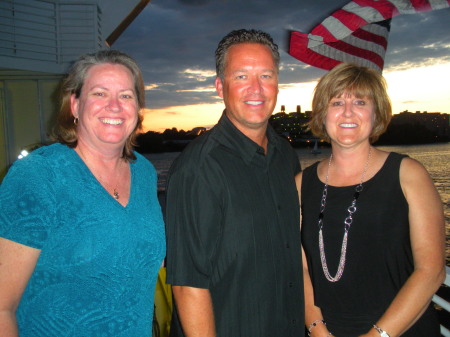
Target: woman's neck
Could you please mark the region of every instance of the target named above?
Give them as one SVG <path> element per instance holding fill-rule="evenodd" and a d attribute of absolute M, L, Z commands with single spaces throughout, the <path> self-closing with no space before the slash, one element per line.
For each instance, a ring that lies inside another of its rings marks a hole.
<path fill-rule="evenodd" d="M 326 160 L 323 168 L 328 172 L 324 172 L 328 177 L 330 185 L 339 186 L 347 186 L 361 183 L 361 180 L 367 180 L 372 167 L 374 152 L 377 151 L 368 144 L 367 146 L 362 146 L 356 149 L 347 149 L 333 148 L 331 161 Z"/>
<path fill-rule="evenodd" d="M 91 146 L 83 141 L 84 140 L 79 139 L 75 150 L 85 162 L 88 162 L 104 168 L 115 169 L 122 164 L 123 160 L 122 155 L 123 150 L 118 148 L 110 149 L 106 147 L 100 151 L 96 148 Z"/>

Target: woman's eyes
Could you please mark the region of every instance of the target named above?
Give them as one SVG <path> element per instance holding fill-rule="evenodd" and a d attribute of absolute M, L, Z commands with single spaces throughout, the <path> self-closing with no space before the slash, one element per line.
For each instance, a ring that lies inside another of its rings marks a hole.
<path fill-rule="evenodd" d="M 125 99 L 134 99 L 134 95 L 132 94 L 122 94 L 121 93 L 120 98 Z M 105 97 L 108 95 L 104 92 L 93 92 L 92 95 L 94 96 L 101 97 Z"/>
<path fill-rule="evenodd" d="M 352 104 L 360 106 L 363 106 L 367 104 L 365 100 L 362 100 L 358 99 L 353 101 Z M 346 103 L 342 100 L 338 100 L 340 101 L 333 101 L 331 102 L 331 106 L 342 106 Z"/>
<path fill-rule="evenodd" d="M 127 99 L 134 99 L 134 96 L 130 94 L 124 94 L 120 97 Z"/>

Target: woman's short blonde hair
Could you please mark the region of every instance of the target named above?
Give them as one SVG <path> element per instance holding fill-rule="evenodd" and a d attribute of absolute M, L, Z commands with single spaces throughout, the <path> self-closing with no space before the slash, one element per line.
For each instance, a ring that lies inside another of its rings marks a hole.
<path fill-rule="evenodd" d="M 94 66 L 104 64 L 116 64 L 124 66 L 131 72 L 133 79 L 137 100 L 139 110 L 145 107 L 145 91 L 143 79 L 141 71 L 135 60 L 125 53 L 115 50 L 103 50 L 96 53 L 81 55 L 78 60 L 74 63 L 70 71 L 63 81 L 61 91 L 61 101 L 60 110 L 58 114 L 53 136 L 59 142 L 73 148 L 77 146 L 78 140 L 77 127 L 74 122 L 74 117 L 71 110 L 70 102 L 70 98 L 72 94 L 79 98 L 89 69 Z M 136 160 L 136 158 L 133 152 L 136 137 L 142 126 L 143 117 L 138 110 L 138 120 L 136 126 L 131 134 L 128 138 L 123 149 L 122 158 L 128 161 Z"/>
<path fill-rule="evenodd" d="M 371 143 L 375 142 L 378 138 L 387 128 L 392 116 L 392 109 L 390 100 L 387 91 L 387 85 L 385 80 L 381 74 L 375 70 L 349 63 L 341 63 L 334 68 L 322 77 L 315 88 L 312 104 L 312 117 L 308 124 L 310 129 L 314 135 L 329 142 L 330 138 L 326 130 L 325 122 L 330 100 L 336 97 L 340 97 L 344 92 L 351 94 L 359 98 L 368 98 L 374 103 L 374 125 L 369 138 Z"/>

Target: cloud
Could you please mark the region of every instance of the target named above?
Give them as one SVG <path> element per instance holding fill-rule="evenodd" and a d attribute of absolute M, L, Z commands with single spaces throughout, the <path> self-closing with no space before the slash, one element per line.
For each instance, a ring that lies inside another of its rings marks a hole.
<path fill-rule="evenodd" d="M 385 62 L 385 68 L 394 68 L 401 65 L 420 66 L 426 63 L 448 60 L 450 56 L 450 37 L 448 33 L 450 30 L 450 22 L 449 18 L 450 10 L 446 9 L 436 11 L 411 15 L 404 15 L 396 17 L 392 20 L 388 47 Z"/>
<path fill-rule="evenodd" d="M 293 30 L 308 32 L 330 14 L 346 4 L 349 0 L 276 0 L 153 0 L 127 29 L 112 47 L 126 52 L 137 60 L 142 70 L 146 87 L 147 107 L 154 109 L 182 105 L 203 103 L 210 104 L 221 102 L 214 90 L 215 66 L 214 53 L 220 39 L 231 30 L 242 28 L 255 28 L 269 32 L 279 46 L 281 57 L 280 86 L 315 81 L 326 72 L 307 65 L 293 58 L 287 53 L 289 32 Z M 448 61 L 450 57 L 450 20 L 448 20 L 450 10 L 446 9 L 427 13 L 397 16 L 392 21 L 389 43 L 385 61 L 385 70 L 397 70 Z"/>
<path fill-rule="evenodd" d="M 167 111 L 163 112 L 168 115 L 177 115 L 180 113 L 176 111 L 165 110 Z"/>
<path fill-rule="evenodd" d="M 169 115 L 177 115 L 181 114 L 177 111 L 168 109 L 164 111 L 164 114 Z M 143 108 L 142 113 L 145 114 L 151 115 L 155 113 L 156 112 L 151 109 L 144 109 Z"/>
<path fill-rule="evenodd" d="M 191 89 L 179 90 L 176 91 L 178 92 L 190 92 L 203 93 L 207 93 L 216 92 L 216 90 L 214 86 L 210 86 L 206 87 L 199 87 Z"/>
<path fill-rule="evenodd" d="M 145 85 L 144 88 L 146 90 L 152 90 L 157 88 L 160 86 L 157 84 L 152 84 L 148 85 Z"/>
<path fill-rule="evenodd" d="M 195 80 L 203 82 L 216 76 L 216 72 L 211 70 L 191 69 L 186 69 L 180 72 L 181 77 L 182 76 L 189 79 L 195 79 Z"/>

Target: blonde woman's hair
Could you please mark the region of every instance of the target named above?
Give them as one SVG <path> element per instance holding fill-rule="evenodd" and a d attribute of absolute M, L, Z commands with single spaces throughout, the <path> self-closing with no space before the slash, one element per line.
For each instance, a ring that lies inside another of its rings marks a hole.
<path fill-rule="evenodd" d="M 348 63 L 341 63 L 334 68 L 322 77 L 315 88 L 312 104 L 312 116 L 308 126 L 314 135 L 329 142 L 330 138 L 327 133 L 325 123 L 329 102 L 334 98 L 339 97 L 345 92 L 359 98 L 368 98 L 374 103 L 374 125 L 369 138 L 371 143 L 375 142 L 381 134 L 385 132 L 392 116 L 392 109 L 390 100 L 387 91 L 387 85 L 385 80 L 380 73 L 372 69 Z"/>

